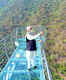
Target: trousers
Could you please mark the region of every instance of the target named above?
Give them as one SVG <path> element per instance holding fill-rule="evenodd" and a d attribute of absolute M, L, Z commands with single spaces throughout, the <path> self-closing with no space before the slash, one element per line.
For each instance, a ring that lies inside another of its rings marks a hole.
<path fill-rule="evenodd" d="M 31 69 L 31 64 L 33 68 L 35 65 L 35 58 L 37 55 L 37 51 L 32 51 L 26 50 L 26 56 L 28 65 L 27 63 L 28 70 L 30 67 Z"/>

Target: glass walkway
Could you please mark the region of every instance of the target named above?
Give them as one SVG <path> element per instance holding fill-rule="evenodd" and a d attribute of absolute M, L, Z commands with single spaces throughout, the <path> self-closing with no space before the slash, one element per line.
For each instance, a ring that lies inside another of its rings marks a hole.
<path fill-rule="evenodd" d="M 26 52 L 26 40 L 22 38 L 16 40 L 19 42 L 19 46 L 16 48 L 8 62 L 1 72 L 0 76 L 0 80 L 52 80 L 52 78 L 50 70 L 49 70 L 46 58 L 44 50 L 41 50 L 41 43 L 39 42 L 40 38 L 36 39 L 37 45 L 37 54 L 35 59 L 36 63 L 36 65 L 39 67 L 37 69 L 29 71 L 27 69 L 27 65 L 26 54 L 25 50 Z"/>

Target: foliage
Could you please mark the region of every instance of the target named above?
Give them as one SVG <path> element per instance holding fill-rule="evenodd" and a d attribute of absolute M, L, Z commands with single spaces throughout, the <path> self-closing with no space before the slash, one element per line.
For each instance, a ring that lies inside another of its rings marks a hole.
<path fill-rule="evenodd" d="M 45 26 L 44 25 L 46 26 L 47 34 L 46 39 L 46 43 L 43 44 L 44 47 L 46 52 L 48 63 L 50 66 L 50 68 L 52 72 L 53 80 L 63 80 L 60 75 L 56 73 L 60 71 L 65 77 L 66 72 L 65 74 L 66 68 L 61 66 L 65 65 L 65 62 L 64 65 L 62 60 L 60 64 L 59 65 L 58 60 L 59 62 L 62 57 L 64 61 L 64 56 L 66 56 L 66 54 L 65 50 L 66 52 L 65 48 L 66 50 L 65 45 L 66 40 L 65 37 L 65 26 L 66 28 L 65 23 L 66 23 L 65 20 L 65 4 L 64 0 L 63 1 L 61 0 L 49 0 L 49 2 L 46 1 L 48 0 L 37 0 L 39 1 L 32 3 L 30 0 L 30 4 L 31 5 L 27 4 L 28 5 L 26 8 L 26 4 L 24 9 L 24 5 L 22 8 L 17 8 L 17 3 L 16 5 L 17 1 L 15 4 L 12 9 L 11 7 L 9 12 L 8 10 L 8 16 L 4 16 L 4 20 L 1 20 L 0 23 L 1 28 L 2 27 L 4 23 L 6 27 L 12 27 L 14 25 L 19 25 L 24 26 L 37 24 L 41 26 Z M 11 46 L 9 46 L 10 44 L 9 45 L 8 43 L 9 48 L 11 48 Z"/>

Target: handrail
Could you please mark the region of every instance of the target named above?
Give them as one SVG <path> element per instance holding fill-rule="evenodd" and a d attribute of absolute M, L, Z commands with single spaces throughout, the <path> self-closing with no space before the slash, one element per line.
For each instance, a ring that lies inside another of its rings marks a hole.
<path fill-rule="evenodd" d="M 12 36 L 11 35 L 6 36 L 0 40 L 0 56 L 2 56 L 3 58 L 0 59 L 0 63 L 1 61 L 4 60 L 4 63 L 2 62 L 2 65 L 0 67 L 3 70 L 3 66 L 7 66 L 5 65 L 8 62 L 9 59 L 10 58 L 15 47 L 14 44 L 12 43 L 13 41 L 12 41 Z M 5 54 L 5 57 L 4 57 Z M 10 47 L 10 46 L 12 46 Z M 5 57 L 6 57 L 6 58 Z M 7 60 L 6 60 L 7 59 Z"/>
<path fill-rule="evenodd" d="M 44 50 L 42 51 L 44 55 L 44 58 L 47 70 L 48 75 L 48 79 L 51 80 L 52 80 L 52 76 L 50 71 L 48 65 L 46 58 L 46 56 Z"/>

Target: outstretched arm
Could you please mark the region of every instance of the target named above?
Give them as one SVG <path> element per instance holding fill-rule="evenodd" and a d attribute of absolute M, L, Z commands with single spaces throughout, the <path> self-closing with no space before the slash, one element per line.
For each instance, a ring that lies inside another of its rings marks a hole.
<path fill-rule="evenodd" d="M 32 35 L 28 34 L 26 35 L 29 40 L 36 39 L 39 35 L 40 37 L 40 33 L 36 34 L 38 35 Z"/>
<path fill-rule="evenodd" d="M 32 35 L 28 34 L 26 35 L 29 40 L 35 39 L 41 35 L 43 35 L 43 32 L 41 32 L 36 35 Z"/>

